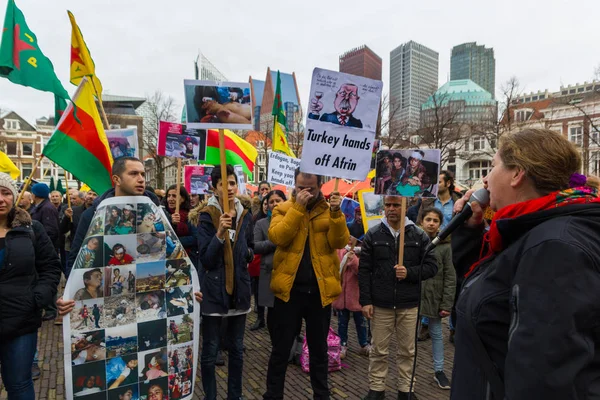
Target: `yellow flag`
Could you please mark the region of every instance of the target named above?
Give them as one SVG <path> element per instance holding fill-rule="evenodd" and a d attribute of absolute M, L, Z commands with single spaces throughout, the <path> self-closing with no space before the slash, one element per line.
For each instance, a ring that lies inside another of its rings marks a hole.
<path fill-rule="evenodd" d="M 78 190 L 82 192 L 87 192 L 91 190 L 91 189 L 88 185 L 84 183 L 80 189 Z"/>
<path fill-rule="evenodd" d="M 78 87 L 83 77 L 89 76 L 96 96 L 100 101 L 103 89 L 100 81 L 95 72 L 95 65 L 88 48 L 84 40 L 81 32 L 72 13 L 68 11 L 69 18 L 72 26 L 71 51 L 70 76 L 70 82 Z"/>
<path fill-rule="evenodd" d="M 5 153 L 0 151 L 0 172 L 6 173 L 10 175 L 12 179 L 16 180 L 20 177 L 21 173 L 19 169 Z"/>
<path fill-rule="evenodd" d="M 273 131 L 273 135 L 272 150 L 281 152 L 289 156 L 296 158 L 296 157 L 290 148 L 288 144 L 286 136 L 280 124 L 275 119 Z"/>

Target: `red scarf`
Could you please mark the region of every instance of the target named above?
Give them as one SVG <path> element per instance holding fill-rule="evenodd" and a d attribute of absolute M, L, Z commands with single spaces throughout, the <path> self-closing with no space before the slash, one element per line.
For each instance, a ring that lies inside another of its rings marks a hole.
<path fill-rule="evenodd" d="M 174 228 L 177 235 L 177 236 L 182 237 L 187 236 L 189 235 L 189 231 L 187 223 L 188 217 L 188 211 L 181 209 L 179 210 L 180 222 Z M 176 210 L 173 210 L 169 209 L 168 211 L 172 214 L 174 214 Z"/>
<path fill-rule="evenodd" d="M 468 277 L 477 266 L 483 261 L 493 255 L 501 252 L 505 247 L 500 233 L 497 226 L 497 221 L 505 219 L 514 219 L 528 214 L 568 205 L 577 204 L 596 203 L 600 204 L 600 200 L 596 189 L 586 186 L 584 186 L 551 193 L 542 197 L 506 206 L 496 212 L 492 220 L 489 231 L 484 234 L 480 257 L 480 260 L 473 264 L 464 277 Z M 482 256 L 485 250 L 487 244 L 487 253 L 483 258 Z"/>

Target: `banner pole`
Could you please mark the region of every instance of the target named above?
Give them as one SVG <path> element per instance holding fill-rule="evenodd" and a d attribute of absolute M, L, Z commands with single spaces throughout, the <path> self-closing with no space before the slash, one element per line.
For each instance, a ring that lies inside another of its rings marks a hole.
<path fill-rule="evenodd" d="M 182 165 L 181 162 L 181 158 L 177 158 L 177 164 L 176 185 L 176 200 L 175 213 L 179 214 L 180 204 L 180 191 L 181 173 L 181 169 Z"/>
<path fill-rule="evenodd" d="M 406 197 L 401 197 L 401 213 L 400 230 L 398 256 L 398 265 L 402 266 L 403 264 L 404 253 L 405 231 L 405 223 L 407 207 L 407 202 Z"/>
<path fill-rule="evenodd" d="M 228 214 L 229 210 L 228 182 L 227 171 L 225 141 L 225 135 L 223 129 L 219 129 L 219 142 L 220 158 L 221 178 L 223 202 L 223 212 Z"/>
<path fill-rule="evenodd" d="M 68 172 L 66 170 L 65 173 L 65 177 L 66 193 L 68 208 L 71 208 L 71 201 L 69 193 L 69 185 L 67 176 Z M 70 220 L 73 221 L 73 218 L 71 214 Z"/>
<path fill-rule="evenodd" d="M 339 178 L 335 178 L 334 188 L 333 189 L 333 193 L 337 193 L 338 192 L 339 184 L 339 180 L 340 180 Z"/>
<path fill-rule="evenodd" d="M 39 165 L 44 157 L 43 152 L 39 157 L 37 161 L 28 178 L 23 186 L 19 195 L 16 202 L 14 204 L 15 206 L 18 205 L 24 193 L 27 189 L 31 182 L 32 178 L 36 171 Z"/>
<path fill-rule="evenodd" d="M 102 97 L 98 92 L 93 79 L 90 79 L 93 88 L 95 93 L 98 100 L 99 107 L 102 115 L 103 121 L 105 125 L 105 129 L 110 129 L 110 127 L 105 110 L 103 106 L 103 102 Z"/>

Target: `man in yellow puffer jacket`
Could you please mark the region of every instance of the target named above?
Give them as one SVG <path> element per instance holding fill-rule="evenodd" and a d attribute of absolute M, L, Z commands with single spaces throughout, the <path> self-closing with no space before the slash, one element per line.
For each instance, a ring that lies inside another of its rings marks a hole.
<path fill-rule="evenodd" d="M 274 209 L 268 234 L 270 239 L 277 247 L 274 255 L 271 288 L 275 296 L 274 308 L 268 318 L 273 318 L 273 346 L 267 374 L 267 389 L 263 399 L 282 399 L 288 359 L 292 345 L 301 327 L 302 319 L 306 319 L 306 337 L 309 350 L 311 383 L 315 399 L 330 399 L 327 380 L 328 370 L 327 339 L 331 314 L 331 304 L 341 293 L 339 261 L 336 251 L 345 247 L 349 239 L 345 217 L 340 209 L 341 199 L 339 193 L 332 193 L 329 206 L 321 193 L 321 176 L 302 173 L 296 169 L 295 176 L 295 197 Z"/>

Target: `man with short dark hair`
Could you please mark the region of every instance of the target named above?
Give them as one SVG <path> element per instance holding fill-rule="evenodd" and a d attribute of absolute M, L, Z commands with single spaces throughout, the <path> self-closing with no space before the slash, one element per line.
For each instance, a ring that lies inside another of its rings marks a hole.
<path fill-rule="evenodd" d="M 306 339 L 308 344 L 310 375 L 314 399 L 329 399 L 327 339 L 331 315 L 331 304 L 341 293 L 338 256 L 336 250 L 344 248 L 350 239 L 345 217 L 340 208 L 341 200 L 339 193 L 332 193 L 329 205 L 321 192 L 322 176 L 303 173 L 298 169 L 295 173 L 295 195 L 287 202 L 279 204 L 273 212 L 271 224 L 268 232 L 269 238 L 277 247 L 274 255 L 271 288 L 275 296 L 274 308 L 269 318 L 273 320 L 272 350 L 267 375 L 267 389 L 262 399 L 283 399 L 286 372 L 290 350 L 304 319 L 306 323 Z"/>
<path fill-rule="evenodd" d="M 49 199 L 50 190 L 46 184 L 42 183 L 37 183 L 32 186 L 31 190 L 33 195 L 33 206 L 29 211 L 31 218 L 38 221 L 43 225 L 46 232 L 56 249 L 59 241 L 59 226 L 58 212 Z"/>

